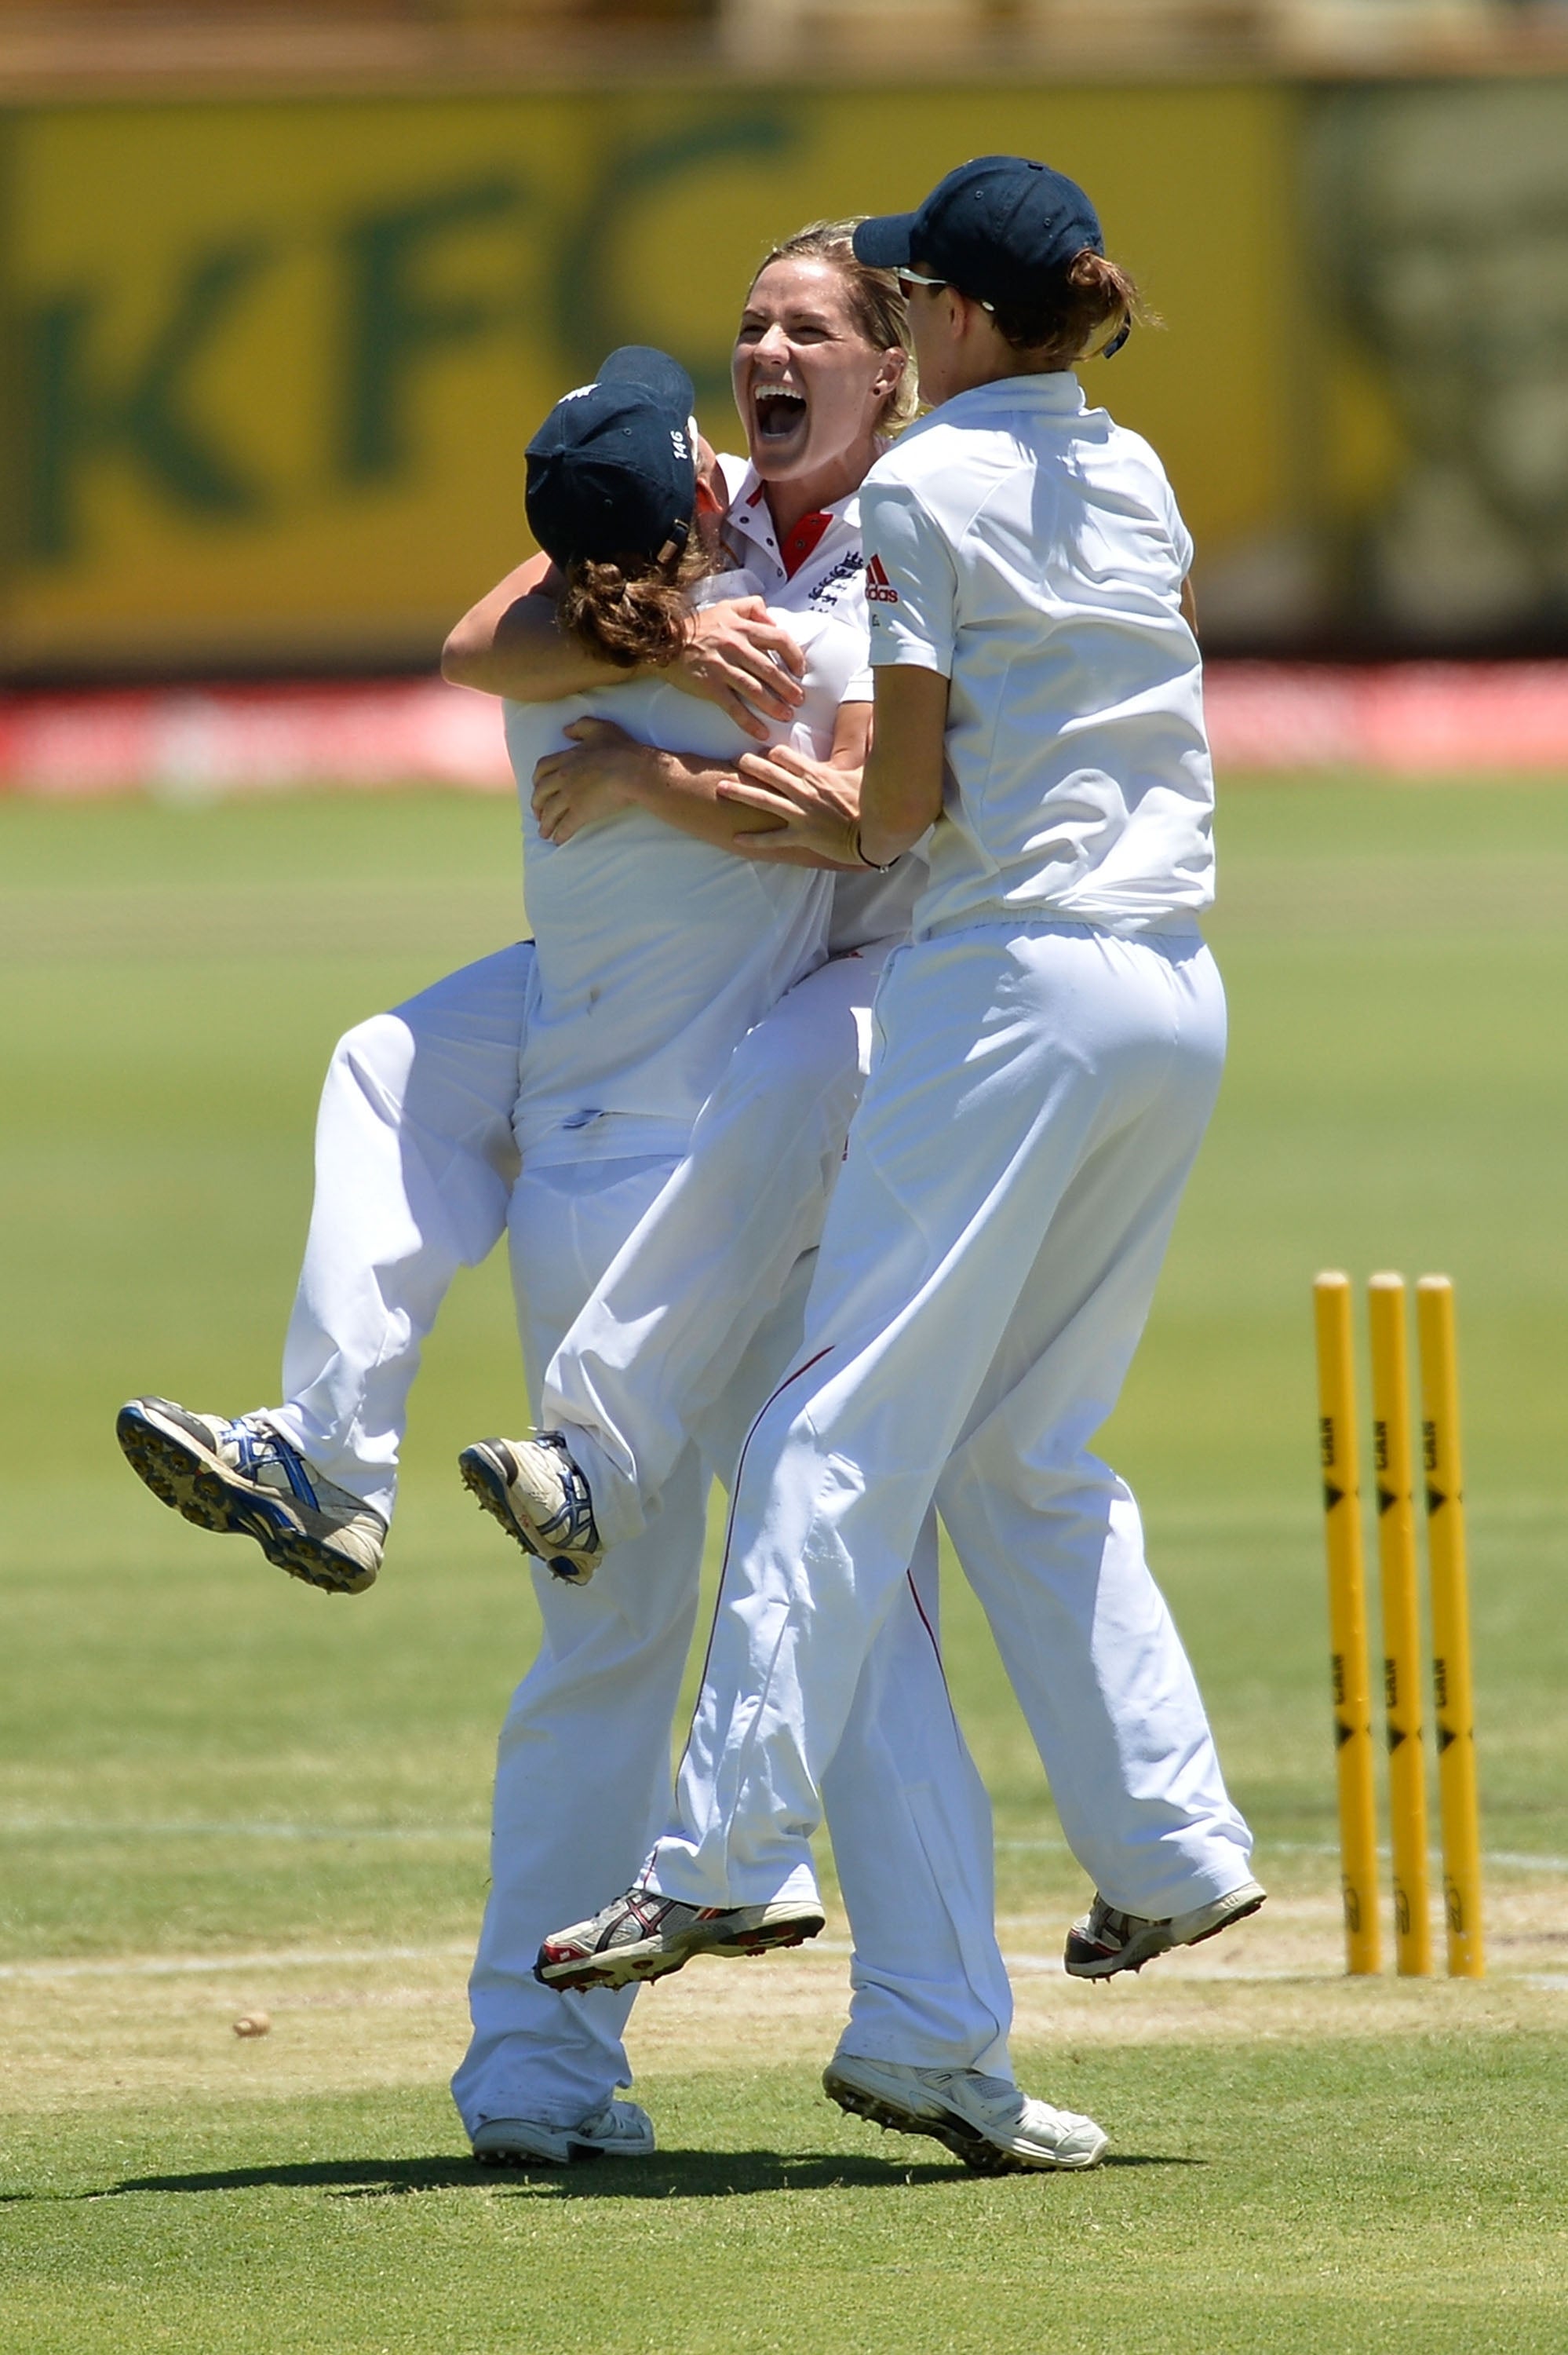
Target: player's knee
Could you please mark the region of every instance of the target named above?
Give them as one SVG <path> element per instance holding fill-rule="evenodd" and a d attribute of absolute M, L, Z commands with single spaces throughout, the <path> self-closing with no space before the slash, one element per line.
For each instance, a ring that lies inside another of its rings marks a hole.
<path fill-rule="evenodd" d="M 326 1084 L 327 1092 L 346 1087 L 377 1098 L 401 1094 L 406 1084 L 414 1045 L 407 1026 L 397 1016 L 382 1012 L 356 1025 L 339 1039 L 329 1064 Z"/>

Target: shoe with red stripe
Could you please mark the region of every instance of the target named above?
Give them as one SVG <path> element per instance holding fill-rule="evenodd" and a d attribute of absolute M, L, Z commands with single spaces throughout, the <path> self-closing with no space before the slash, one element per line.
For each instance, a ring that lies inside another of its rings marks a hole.
<path fill-rule="evenodd" d="M 566 1991 L 620 1987 L 673 1973 L 697 1955 L 747 1955 L 800 1944 L 822 1931 L 825 1917 L 816 1901 L 787 1900 L 732 1908 L 696 1908 L 645 1889 L 634 1889 L 588 1920 L 550 1934 L 540 1946 L 534 1975 L 543 1984 Z"/>

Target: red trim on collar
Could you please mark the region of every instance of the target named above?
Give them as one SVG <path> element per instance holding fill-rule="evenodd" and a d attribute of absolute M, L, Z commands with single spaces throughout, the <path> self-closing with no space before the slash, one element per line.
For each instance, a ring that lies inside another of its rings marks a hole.
<path fill-rule="evenodd" d="M 803 517 L 782 544 L 779 554 L 787 576 L 791 578 L 812 553 L 829 528 L 833 517 L 826 511 L 819 511 Z"/>

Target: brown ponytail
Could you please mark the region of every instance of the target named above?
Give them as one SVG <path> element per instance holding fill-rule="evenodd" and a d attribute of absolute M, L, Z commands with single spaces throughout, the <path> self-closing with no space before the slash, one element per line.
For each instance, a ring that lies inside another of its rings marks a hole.
<path fill-rule="evenodd" d="M 999 331 L 1013 348 L 1039 364 L 1042 372 L 1070 366 L 1098 352 L 1121 326 L 1142 315 L 1136 283 L 1123 269 L 1095 250 L 1084 247 L 1065 267 L 1044 282 L 1040 293 L 1022 302 L 994 304 L 992 314 Z"/>
<path fill-rule="evenodd" d="M 690 611 L 685 592 L 689 584 L 713 570 L 694 532 L 686 552 L 663 563 L 646 558 L 604 560 L 579 559 L 569 567 L 556 613 L 560 629 L 619 668 L 665 667 L 680 655 L 690 634 Z"/>

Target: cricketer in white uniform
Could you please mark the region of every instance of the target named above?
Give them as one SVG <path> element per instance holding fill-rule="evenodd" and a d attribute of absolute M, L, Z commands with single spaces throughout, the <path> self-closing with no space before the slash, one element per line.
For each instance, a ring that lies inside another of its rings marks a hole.
<path fill-rule="evenodd" d="M 540 1413 L 546 1426 L 569 1426 L 572 1452 L 589 1481 L 599 1537 L 607 1548 L 639 1535 L 694 1430 L 730 1390 L 753 1338 L 777 1309 L 805 1253 L 814 1251 L 869 1060 L 874 996 L 885 960 L 906 938 L 926 869 L 918 848 L 885 872 L 835 876 L 827 962 L 783 994 L 739 1043 L 690 1130 L 681 1164 L 597 1284 L 545 1369 Z M 827 612 L 866 630 L 858 498 L 844 501 L 804 563 L 791 572 L 779 550 L 755 466 L 727 454 L 716 462 L 730 492 L 726 538 L 746 571 L 714 585 L 733 595 L 747 581 L 768 597 L 809 649 L 813 619 Z M 869 666 L 845 687 L 844 700 L 871 699 Z"/>
<path fill-rule="evenodd" d="M 891 959 L 877 996 L 874 1065 L 827 1219 L 797 1365 L 749 1433 L 738 1477 L 714 1637 L 671 1824 L 629 1898 L 546 1942 L 541 1962 L 589 1953 L 663 1971 L 712 1945 L 726 1907 L 814 1903 L 809 1838 L 865 1650 L 885 1621 L 910 1541 L 935 1501 L 986 1610 L 1040 1750 L 1068 1841 L 1097 1883 L 1102 1914 L 1181 1944 L 1256 1908 L 1247 1828 L 1229 1801 L 1189 1663 L 1146 1563 L 1135 1500 L 1087 1444 L 1112 1408 L 1142 1328 L 1181 1191 L 1213 1103 L 1224 1050 L 1224 993 L 1195 920 L 1213 895 L 1212 776 L 1202 728 L 1199 654 L 1181 605 L 1192 549 L 1163 474 L 1148 445 L 1086 405 L 1075 374 L 1008 372 L 1000 331 L 991 377 L 970 378 L 876 464 L 863 489 L 879 736 L 865 779 L 868 820 L 878 814 L 878 754 L 913 745 L 909 709 L 938 714 L 933 779 L 948 778 L 912 943 Z M 1065 264 L 1100 236 L 1083 192 L 1021 159 L 985 159 L 949 176 L 918 214 L 856 232 L 866 259 L 907 261 L 974 352 L 1009 272 L 985 277 L 986 247 L 1036 236 Z M 942 684 L 889 707 L 885 731 L 881 673 L 908 669 Z M 871 838 L 881 858 L 915 836 L 925 812 L 906 806 Z M 923 385 L 946 348 L 914 313 Z"/>
<path fill-rule="evenodd" d="M 609 1260 L 670 1177 L 743 1026 L 728 975 L 751 973 L 750 1014 L 793 978 L 803 952 L 794 910 L 810 908 L 824 923 L 833 884 L 824 873 L 753 866 L 632 811 L 557 847 L 543 842 L 525 805 L 527 902 L 537 942 L 515 1122 L 523 1165 L 507 1226 L 526 1366 L 542 1369 Z M 612 1856 L 622 1878 L 636 1866 L 668 1807 L 668 1739 L 693 1626 L 709 1478 L 728 1481 L 750 1418 L 799 1338 L 801 1285 L 752 1342 L 673 1464 L 643 1536 L 613 1552 L 586 1591 L 535 1572 L 545 1639 L 503 1723 L 498 1752 L 490 1893 L 470 1989 L 474 2034 L 452 2091 L 477 2147 L 492 2122 L 541 2120 L 567 2129 L 597 2115 L 631 2073 L 621 2039 L 633 1991 L 564 1998 L 534 1977 L 536 1947 L 552 1919 L 598 1888 Z M 935 1642 L 935 1554 L 929 1533 L 915 1533 L 919 1602 L 908 1579 L 885 1646 L 870 1664 L 848 1744 L 827 1789 L 836 1854 L 855 1940 L 849 2046 L 911 2063 L 1004 2073 L 1011 1998 L 991 1927 L 990 1809 L 950 1709 Z M 525 804 L 535 763 L 581 712 L 600 712 L 645 741 L 737 759 L 747 740 L 710 707 L 695 742 L 684 694 L 653 682 L 546 707 L 507 705 L 507 741 Z M 857 572 L 842 573 L 833 598 L 812 607 L 812 591 L 832 573 L 842 545 L 805 576 L 768 585 L 808 653 L 807 698 L 794 726 L 825 753 L 837 708 L 863 655 Z M 785 921 L 753 884 L 776 871 L 794 878 Z M 859 530 L 853 499 L 832 521 L 841 543 Z"/>
<path fill-rule="evenodd" d="M 676 1214 L 675 1235 L 695 1252 L 689 1269 L 662 1256 L 652 1295 L 662 1305 L 684 1294 L 733 1318 L 733 1339 L 719 1347 L 699 1316 L 680 1316 L 652 1350 L 668 1380 L 672 1442 L 656 1496 L 585 1588 L 535 1574 L 546 1638 L 502 1730 L 496 1782 L 492 1887 L 471 1987 L 474 2036 L 452 2090 L 477 2148 L 558 2098 L 566 2067 L 577 2107 L 630 2078 L 620 2039 L 634 1987 L 557 1993 L 532 1967 L 556 1891 L 599 1887 L 611 1852 L 630 1871 L 665 1819 L 669 1791 L 654 1753 L 667 1735 L 697 1600 L 684 1547 L 672 1544 L 692 1462 L 729 1486 L 751 1416 L 786 1370 L 797 1342 L 825 1176 L 801 1160 L 840 1154 L 876 974 L 905 930 L 924 864 L 903 860 L 900 873 L 835 879 L 834 958 L 792 989 L 742 1042 L 718 1082 L 717 1133 L 694 1153 L 696 1224 Z M 863 1669 L 822 1792 L 853 1944 L 851 2018 L 823 2081 L 834 2097 L 882 2122 L 933 2135 L 975 2167 L 1080 2167 L 1098 2161 L 1107 2140 L 1095 2122 L 1029 2098 L 1016 2086 L 1006 2046 L 1012 1998 L 994 1935 L 990 1806 L 948 1696 L 940 1660 L 935 1519 L 927 1514 L 912 1534 L 906 1578 Z M 565 1155 L 567 1136 L 604 1137 L 643 1113 L 581 1107 L 544 1145 L 527 1130 L 510 1229 L 526 1363 L 543 1367 L 638 1218 L 644 1235 L 673 1195 L 673 1162 L 611 1160 L 605 1175 L 624 1169 L 592 1254 L 570 1251 L 592 1190 Z M 810 568 L 787 574 L 748 469 L 729 511 L 726 538 L 811 652 L 810 616 L 824 606 L 843 621 L 863 612 L 863 567 L 843 561 L 845 543 L 858 555 L 858 501 L 838 502 Z M 767 1237 L 748 1195 L 726 1196 L 722 1177 L 756 1174 L 758 1140 L 740 1133 L 765 1108 L 786 1187 L 765 1204 L 779 1224 Z M 604 974 L 647 889 L 646 870 L 628 858 L 623 887 L 602 909 L 602 956 L 574 952 L 573 974 Z M 895 2111 L 853 2094 L 853 2071 L 896 2072 L 902 2101 Z M 524 744 L 524 707 L 508 706 L 508 740 L 521 781 L 539 743 Z M 867 921 L 898 926 L 855 954 L 854 934 Z M 775 1940 L 760 1918 L 737 1944 L 749 1952 Z M 739 1278 L 747 1239 L 760 1253 L 748 1287 Z M 627 967 L 627 986 L 647 987 L 647 960 Z M 572 2008 L 568 2038 L 552 2015 L 563 2000 Z M 641 1789 L 652 1802 L 640 1821 L 628 1799 Z M 609 829 L 598 827 L 567 844 L 557 859 Z M 720 460 L 731 482 L 742 462 Z"/>
<path fill-rule="evenodd" d="M 632 812 L 561 848 L 540 840 L 528 803 L 535 765 L 576 716 L 601 712 L 643 741 L 732 761 L 749 741 L 725 715 L 654 678 L 547 706 L 508 706 L 507 734 L 525 811 L 527 902 L 538 940 L 481 961 L 348 1036 L 334 1059 L 318 1129 L 317 1200 L 286 1360 L 287 1402 L 254 1419 L 246 1444 L 305 1457 L 299 1475 L 386 1515 L 418 1349 L 454 1272 L 509 1231 L 528 1365 L 537 1369 L 684 1148 L 697 1110 L 748 1024 L 824 951 L 834 891 L 825 872 L 751 865 Z M 646 2117 L 609 2095 L 630 2078 L 620 2034 L 630 1998 L 566 2006 L 531 1976 L 542 1928 L 642 1853 L 667 1804 L 670 1727 L 694 1608 L 708 1473 L 729 1474 L 747 1418 L 799 1334 L 799 1301 L 676 1464 L 646 1540 L 612 1561 L 590 1597 L 537 1578 L 546 1640 L 503 1728 L 496 1790 L 494 1879 L 473 1979 L 474 2040 L 453 2088 L 479 2152 L 562 2159 L 585 2147 L 632 2153 L 652 2147 Z M 935 1644 L 935 1548 L 924 1533 L 903 1608 L 866 1679 L 832 1806 L 856 1937 L 851 2041 L 926 2062 L 1004 2069 L 1010 1992 L 990 1930 L 990 1808 L 951 1713 Z M 805 696 L 789 738 L 826 753 L 839 703 L 864 669 L 858 517 L 849 499 L 827 517 L 815 560 L 775 582 L 808 654 Z M 143 1400 L 135 1430 L 168 1438 L 158 1476 L 177 1482 L 239 1428 Z M 206 1525 L 257 1529 L 234 1514 Z"/>
<path fill-rule="evenodd" d="M 265 1413 L 315 1468 L 387 1521 L 395 1506 L 397 1469 L 420 1349 L 459 1266 L 480 1263 L 503 1233 L 518 1167 L 683 1156 L 705 1098 L 754 1024 L 783 994 L 811 1027 L 845 1004 L 863 1026 L 884 958 L 906 933 L 921 870 L 913 859 L 887 879 L 771 867 L 722 853 L 634 810 L 561 847 L 542 839 L 530 801 L 534 769 L 580 718 L 609 718 L 640 742 L 733 762 L 752 743 L 721 710 L 657 679 L 641 678 L 543 705 L 505 702 L 505 729 L 523 814 L 525 909 L 535 937 L 463 968 L 341 1039 L 323 1084 L 316 1136 L 317 1187 L 301 1280 L 284 1345 L 283 1404 Z M 721 479 L 740 485 L 726 530 L 736 567 L 694 585 L 694 603 L 761 591 L 806 653 L 805 701 L 775 736 L 826 752 L 840 703 L 870 698 L 857 500 L 842 501 L 810 559 L 787 573 L 762 509 L 745 504 L 757 481 L 745 458 L 720 457 Z"/>

